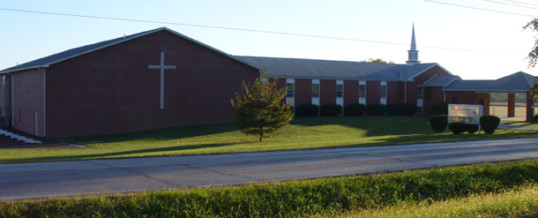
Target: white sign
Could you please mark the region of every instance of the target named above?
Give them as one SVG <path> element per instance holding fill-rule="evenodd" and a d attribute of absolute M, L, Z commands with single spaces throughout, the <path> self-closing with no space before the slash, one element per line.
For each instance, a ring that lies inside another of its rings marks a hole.
<path fill-rule="evenodd" d="M 453 104 L 449 104 L 448 109 L 448 123 L 461 122 L 469 124 L 475 124 L 479 125 L 480 119 L 480 118 L 483 114 L 483 106 L 481 105 L 475 105 Z"/>

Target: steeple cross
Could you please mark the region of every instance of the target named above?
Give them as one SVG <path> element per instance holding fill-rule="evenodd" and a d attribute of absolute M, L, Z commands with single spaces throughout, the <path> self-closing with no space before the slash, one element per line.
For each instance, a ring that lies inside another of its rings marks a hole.
<path fill-rule="evenodd" d="M 176 68 L 176 66 L 168 66 L 164 65 L 164 59 L 165 61 L 164 52 L 161 52 L 161 54 L 160 65 L 148 65 L 148 69 L 159 69 L 160 71 L 160 109 L 164 109 L 164 71 L 167 70 L 175 70 Z"/>

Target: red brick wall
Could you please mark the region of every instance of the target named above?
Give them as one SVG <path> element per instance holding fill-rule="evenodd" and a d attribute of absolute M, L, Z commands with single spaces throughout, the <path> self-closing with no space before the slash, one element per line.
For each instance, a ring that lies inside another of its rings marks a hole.
<path fill-rule="evenodd" d="M 442 89 L 444 88 L 440 87 L 424 87 L 424 91 L 423 104 L 424 112 L 428 113 L 432 113 L 431 106 L 434 103 L 440 102 L 444 102 L 444 93 Z M 427 89 L 431 89 L 428 93 Z M 428 97 L 431 96 L 430 98 Z M 427 99 L 429 98 L 430 100 Z"/>
<path fill-rule="evenodd" d="M 28 133 L 40 136 L 44 136 L 44 83 L 45 75 L 43 70 L 30 70 L 12 74 L 13 98 L 12 102 L 13 106 L 13 127 L 18 130 Z M 36 123 L 35 116 L 37 112 L 37 133 L 35 130 L 35 125 Z"/>
<path fill-rule="evenodd" d="M 356 80 L 344 80 L 344 107 L 349 104 L 354 103 L 358 103 L 358 81 Z"/>
<path fill-rule="evenodd" d="M 320 80 L 320 106 L 327 103 L 331 103 L 335 104 L 336 102 L 336 80 Z"/>
<path fill-rule="evenodd" d="M 379 104 L 380 102 L 380 81 L 366 81 L 366 105 L 375 104 Z"/>
<path fill-rule="evenodd" d="M 407 90 L 406 95 L 407 93 L 407 99 L 406 99 L 408 104 L 411 104 L 416 105 L 417 103 L 417 87 L 418 87 L 416 82 L 406 82 L 405 87 L 406 85 Z"/>
<path fill-rule="evenodd" d="M 242 81 L 253 82 L 258 74 L 257 70 L 197 44 L 168 32 L 162 31 L 135 39 L 53 65 L 47 73 L 47 129 L 49 137 L 64 137 L 69 136 L 111 134 L 177 126 L 233 122 L 233 110 L 230 101 L 241 88 Z M 160 52 L 165 52 L 165 65 L 175 65 L 177 70 L 165 70 L 165 110 L 159 109 L 160 83 L 160 70 L 150 70 L 147 66 L 160 64 Z"/>
<path fill-rule="evenodd" d="M 446 95 L 447 103 L 452 104 L 474 104 L 473 93 L 471 92 L 446 92 Z M 454 100 L 452 99 L 457 98 L 457 102 L 452 101 Z"/>
<path fill-rule="evenodd" d="M 295 79 L 295 105 L 307 104 L 311 104 L 312 102 L 312 80 L 310 79 Z"/>
<path fill-rule="evenodd" d="M 394 103 L 403 103 L 404 101 L 403 97 L 404 95 L 403 82 L 395 81 L 387 81 L 387 104 Z"/>
<path fill-rule="evenodd" d="M 487 93 L 474 93 L 473 97 L 474 99 L 473 103 L 471 104 L 480 104 L 480 101 L 484 102 L 483 103 L 483 115 L 489 115 L 490 96 L 488 93 Z"/>

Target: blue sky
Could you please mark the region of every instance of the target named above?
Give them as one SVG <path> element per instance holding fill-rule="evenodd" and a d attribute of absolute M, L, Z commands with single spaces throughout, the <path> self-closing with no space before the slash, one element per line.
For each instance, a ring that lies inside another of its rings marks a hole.
<path fill-rule="evenodd" d="M 411 25 L 415 22 L 419 59 L 423 62 L 437 62 L 449 71 L 466 79 L 496 79 L 521 70 L 538 76 L 538 70 L 527 68 L 526 56 L 533 45 L 537 34 L 522 28 L 534 15 L 538 16 L 538 4 L 528 0 L 517 0 L 528 4 L 513 7 L 514 1 L 498 0 L 437 0 L 437 2 L 447 2 L 485 9 L 531 15 L 523 16 L 491 12 L 447 5 L 421 0 L 339 0 L 327 1 L 307 0 L 283 1 L 279 0 L 265 1 L 214 0 L 172 1 L 106 1 L 98 0 L 88 1 L 26 0 L 12 1 L 2 0 L 0 4 L 0 9 L 16 9 L 120 18 L 227 27 L 267 31 L 285 32 L 343 38 L 358 39 L 353 41 L 227 30 L 215 28 L 203 28 L 186 26 L 98 19 L 16 12 L 0 10 L 0 25 L 3 29 L 0 39 L 0 70 L 9 67 L 72 48 L 164 26 L 233 55 L 284 57 L 361 61 L 371 58 L 380 58 L 398 63 L 405 63 L 411 36 Z M 387 42 L 374 43 L 369 41 Z"/>

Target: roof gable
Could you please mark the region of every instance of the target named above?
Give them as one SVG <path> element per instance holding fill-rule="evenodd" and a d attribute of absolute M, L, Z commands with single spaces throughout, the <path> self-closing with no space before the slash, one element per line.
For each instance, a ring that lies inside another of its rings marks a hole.
<path fill-rule="evenodd" d="M 166 31 L 176 35 L 177 36 L 183 38 L 207 48 L 237 61 L 234 57 L 230 55 L 212 47 L 191 38 L 179 33 L 165 27 L 159 28 L 134 34 L 109 40 L 99 42 L 92 44 L 79 47 L 71 49 L 38 59 L 5 69 L 0 71 L 0 73 L 7 73 L 20 71 L 29 69 L 42 68 L 47 68 L 51 65 L 77 57 L 86 54 L 109 47 L 118 44 L 122 43 L 141 37 L 158 32 L 162 31 Z"/>

